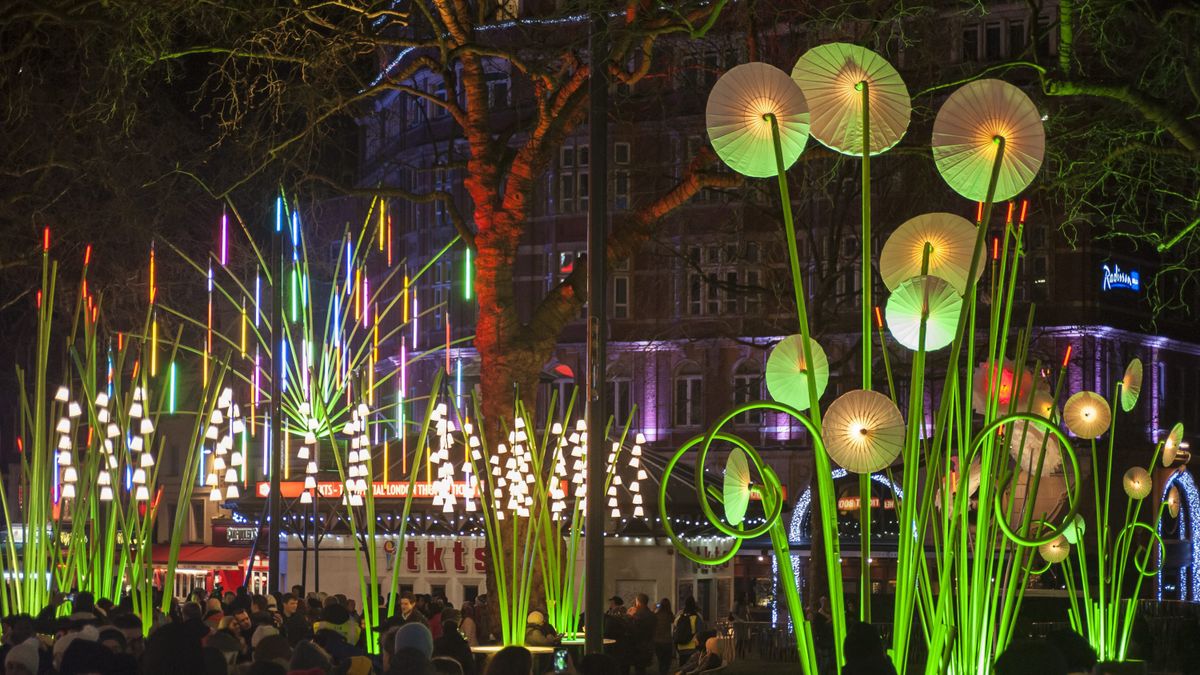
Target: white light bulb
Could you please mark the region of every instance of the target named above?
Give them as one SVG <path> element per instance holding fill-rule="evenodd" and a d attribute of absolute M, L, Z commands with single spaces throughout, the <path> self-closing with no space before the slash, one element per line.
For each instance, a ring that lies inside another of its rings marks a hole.
<path fill-rule="evenodd" d="M 100 493 L 100 501 L 113 501 L 113 489 L 109 486 L 102 486 Z"/>
<path fill-rule="evenodd" d="M 67 402 L 70 396 L 68 388 L 65 386 L 61 386 L 57 389 L 54 397 L 56 401 L 63 402 Z"/>

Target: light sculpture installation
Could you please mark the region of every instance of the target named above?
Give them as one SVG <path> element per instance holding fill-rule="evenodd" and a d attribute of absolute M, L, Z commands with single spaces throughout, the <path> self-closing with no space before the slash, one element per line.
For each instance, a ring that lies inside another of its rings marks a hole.
<path fill-rule="evenodd" d="M 792 71 L 805 103 L 781 91 L 771 66 L 736 69 L 714 87 L 708 110 L 741 110 L 740 116 L 708 117 L 711 137 L 721 159 L 746 176 L 767 178 L 765 130 L 770 129 L 800 331 L 776 347 L 768 364 L 768 387 L 775 402 L 747 403 L 720 417 L 704 434 L 686 442 L 667 464 L 663 483 L 684 456 L 695 451 L 697 497 L 708 522 L 735 542 L 731 551 L 709 557 L 690 550 L 670 529 L 665 489 L 660 488 L 660 510 L 679 553 L 699 564 L 722 564 L 745 539 L 770 534 L 778 559 L 791 560 L 779 519 L 779 481 L 749 442 L 724 428 L 733 417 L 751 410 L 769 410 L 792 416 L 809 432 L 816 460 L 814 522 L 819 522 L 830 598 L 837 663 L 844 631 L 840 558 L 830 476 L 833 461 L 858 472 L 868 486 L 872 470 L 901 468 L 897 513 L 903 535 L 899 540 L 891 658 L 900 671 L 909 670 L 913 641 L 924 641 L 926 673 L 984 671 L 1013 637 L 1021 596 L 1033 569 L 1035 550 L 1066 565 L 1082 550 L 1086 527 L 1078 515 L 1083 487 L 1073 441 L 1062 426 L 1090 444 L 1111 428 L 1112 405 L 1096 394 L 1078 392 L 1058 411 L 1069 360 L 1059 365 L 1053 387 L 1043 376 L 1056 370 L 1030 358 L 1031 331 L 1014 326 L 1015 293 L 1027 207 L 1010 204 L 1002 232 L 987 252 L 985 245 L 995 202 L 1012 198 L 1027 187 L 1040 168 L 1044 142 L 1040 113 L 1020 89 L 996 80 L 976 80 L 950 95 L 934 121 L 933 158 L 949 187 L 980 204 L 974 224 L 951 214 L 925 214 L 902 225 L 884 246 L 879 269 L 890 292 L 887 324 L 897 342 L 913 351 L 907 401 L 896 401 L 892 369 L 886 360 L 889 396 L 873 391 L 869 299 L 863 305 L 863 387 L 822 408 L 820 398 L 827 378 L 822 351 L 811 338 L 786 173 L 803 141 L 801 124 L 781 125 L 807 112 L 813 137 L 833 149 L 863 159 L 863 291 L 871 287 L 869 158 L 899 142 L 911 114 L 904 84 L 877 54 L 843 44 L 810 49 Z M 805 672 L 817 671 L 810 626 L 800 612 L 795 578 L 785 572 L 779 581 L 795 631 L 797 653 Z M 946 374 L 929 410 L 926 353 L 948 347 Z M 1097 523 L 1098 536 L 1124 561 L 1142 524 L 1134 523 L 1115 535 Z M 709 453 L 728 451 L 722 488 L 710 487 L 705 468 Z M 1122 409 L 1132 407 L 1141 376 L 1135 365 L 1126 376 Z M 750 528 L 745 520 L 749 494 L 760 496 L 763 524 Z M 1139 495 L 1145 478 L 1134 473 L 1130 483 Z M 960 469 L 969 473 L 968 489 L 958 489 Z M 988 338 L 981 348 L 973 341 L 978 327 Z M 983 291 L 992 299 L 985 309 L 975 307 Z M 1179 446 L 1179 438 L 1162 443 L 1169 453 Z M 1141 572 L 1147 555 L 1134 556 Z"/>
<path fill-rule="evenodd" d="M 82 275 L 67 332 L 58 333 L 54 317 L 58 292 L 58 263 L 50 256 L 50 235 L 47 229 L 43 239 L 41 282 L 37 295 L 36 355 L 27 368 L 18 367 L 20 464 L 18 482 L 21 504 L 9 504 L 5 490 L 0 495 L 8 542 L 0 554 L 6 573 L 0 585 L 0 612 L 37 614 L 49 603 L 51 591 L 73 589 L 91 592 L 96 598 L 117 598 L 126 593 L 147 631 L 154 616 L 152 537 L 161 505 L 158 456 L 165 445 L 160 428 L 164 415 L 174 413 L 167 373 L 152 368 L 159 341 L 151 309 L 140 331 L 108 332 L 99 302 L 88 283 L 92 247 L 86 248 Z M 194 409 L 180 413 L 195 418 L 183 455 L 187 467 L 199 467 L 204 423 L 213 410 L 225 367 L 211 363 Z M 176 525 L 168 574 L 174 571 L 182 524 L 190 515 L 191 482 L 180 489 L 175 516 Z M 64 364 L 64 383 L 50 393 L 47 380 L 53 362 Z M 180 347 L 178 337 L 170 345 L 172 359 Z M 63 345 L 62 354 L 52 354 L 52 345 Z"/>
<path fill-rule="evenodd" d="M 1182 437 L 1182 425 L 1176 425 L 1171 434 L 1157 445 L 1147 467 L 1133 466 L 1121 478 L 1126 500 L 1123 522 L 1116 529 L 1110 523 L 1113 442 L 1118 412 L 1129 413 L 1136 407 L 1141 386 L 1142 363 L 1134 358 L 1116 385 L 1110 402 L 1095 392 L 1081 391 L 1071 397 L 1063 408 L 1063 419 L 1071 431 L 1090 443 L 1093 466 L 1101 466 L 1096 438 L 1108 434 L 1106 472 L 1093 471 L 1092 487 L 1096 506 L 1094 567 L 1096 574 L 1095 587 L 1090 584 L 1090 564 L 1081 542 L 1075 550 L 1074 564 L 1066 557 L 1042 555 L 1048 564 L 1061 563 L 1070 599 L 1069 616 L 1073 629 L 1086 637 L 1101 660 L 1124 661 L 1127 656 L 1140 589 L 1145 578 L 1160 576 L 1163 563 L 1162 516 L 1171 511 L 1170 499 L 1162 500 L 1155 515 L 1155 528 L 1140 520 L 1142 508 L 1153 487 L 1151 472 L 1161 452 L 1165 466 L 1172 466 L 1179 456 L 1169 448 L 1178 446 Z M 1122 597 L 1131 563 L 1134 576 L 1132 597 Z M 1140 545 L 1133 539 L 1140 529 L 1149 539 L 1149 545 Z M 1151 566 L 1152 558 L 1157 558 L 1157 565 Z"/>

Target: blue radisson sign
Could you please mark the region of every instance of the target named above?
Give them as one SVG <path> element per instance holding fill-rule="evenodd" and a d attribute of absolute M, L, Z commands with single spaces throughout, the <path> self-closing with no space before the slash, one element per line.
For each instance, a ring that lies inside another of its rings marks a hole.
<path fill-rule="evenodd" d="M 1103 274 L 1102 281 L 1102 291 L 1109 291 L 1119 289 L 1129 290 L 1136 292 L 1140 291 L 1140 279 L 1139 272 L 1135 270 L 1127 271 L 1122 270 L 1119 266 L 1114 263 L 1111 267 L 1107 264 L 1102 265 Z"/>

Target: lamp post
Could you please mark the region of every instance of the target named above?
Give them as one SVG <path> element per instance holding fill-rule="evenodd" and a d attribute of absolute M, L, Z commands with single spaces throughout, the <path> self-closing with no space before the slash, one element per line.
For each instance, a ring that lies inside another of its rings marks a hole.
<path fill-rule="evenodd" d="M 606 404 L 606 241 L 608 213 L 607 204 L 607 134 L 608 80 L 606 65 L 608 48 L 603 3 L 597 3 L 590 26 L 589 45 L 591 71 L 589 80 L 590 192 L 588 231 L 587 369 L 586 375 L 588 443 L 587 466 L 588 486 L 585 520 L 585 623 L 586 627 L 585 648 L 586 653 L 600 653 L 603 645 L 604 559 L 604 516 L 605 494 L 600 486 L 604 486 L 606 448 L 605 433 L 607 419 Z"/>

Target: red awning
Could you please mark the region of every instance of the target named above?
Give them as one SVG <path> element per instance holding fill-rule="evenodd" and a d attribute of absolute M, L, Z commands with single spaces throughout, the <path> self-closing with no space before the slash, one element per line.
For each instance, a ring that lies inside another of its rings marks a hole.
<path fill-rule="evenodd" d="M 246 547 L 214 546 L 199 544 L 186 544 L 180 546 L 178 564 L 182 566 L 227 567 L 243 567 L 250 554 L 251 549 Z M 169 545 L 153 545 L 152 556 L 155 565 L 166 565 L 169 559 L 170 549 Z"/>

